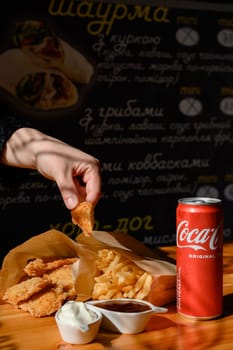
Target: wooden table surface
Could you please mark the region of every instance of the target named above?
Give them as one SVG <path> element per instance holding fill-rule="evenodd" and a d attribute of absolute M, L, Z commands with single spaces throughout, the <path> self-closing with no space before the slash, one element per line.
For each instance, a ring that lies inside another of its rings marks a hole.
<path fill-rule="evenodd" d="M 96 339 L 93 343 L 85 345 L 71 345 L 63 342 L 60 336 L 53 317 L 39 318 L 35 318 L 7 304 L 0 304 L 0 349 L 9 350 L 71 350 L 75 349 L 90 350 L 102 350 L 106 349 L 119 350 L 150 350 L 154 349 L 163 350 L 167 349 L 176 350 L 201 350 L 206 349 L 233 350 L 233 243 L 228 243 L 224 245 L 224 311 L 222 316 L 217 319 L 201 321 L 192 320 L 176 313 L 176 309 L 175 304 L 168 306 L 168 313 L 159 315 L 154 315 L 149 322 L 145 332 L 136 335 L 118 334 L 111 333 L 101 329 Z M 167 247 L 162 249 L 166 251 L 170 257 L 175 257 L 175 247 Z"/>

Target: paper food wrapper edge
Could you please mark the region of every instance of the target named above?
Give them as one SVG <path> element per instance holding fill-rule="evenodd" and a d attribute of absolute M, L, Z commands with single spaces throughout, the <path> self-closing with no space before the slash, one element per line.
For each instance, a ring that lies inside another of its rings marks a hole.
<path fill-rule="evenodd" d="M 154 277 L 153 290 L 148 297 L 154 304 L 154 298 L 156 301 L 157 305 L 163 305 L 167 302 L 173 301 L 175 297 L 176 277 L 176 265 L 168 260 L 166 256 L 158 249 L 153 250 L 148 248 L 131 236 L 123 233 L 117 232 L 94 231 L 91 237 L 87 237 L 81 233 L 77 238 L 77 240 L 80 259 L 74 270 L 75 282 L 76 291 L 81 300 L 86 300 L 90 299 L 94 282 L 95 270 L 95 261 L 98 250 L 106 248 L 116 250 L 136 264 L 145 271 L 150 272 Z M 155 294 L 159 295 L 155 299 Z"/>
<path fill-rule="evenodd" d="M 28 239 L 28 240 L 17 246 L 8 252 L 3 261 L 0 273 L 0 298 L 8 287 L 17 283 L 25 276 L 24 269 L 28 261 L 36 258 L 51 257 L 58 258 L 73 257 L 77 256 L 77 243 L 71 239 L 66 235 L 58 230 L 52 229 L 32 237 Z"/>

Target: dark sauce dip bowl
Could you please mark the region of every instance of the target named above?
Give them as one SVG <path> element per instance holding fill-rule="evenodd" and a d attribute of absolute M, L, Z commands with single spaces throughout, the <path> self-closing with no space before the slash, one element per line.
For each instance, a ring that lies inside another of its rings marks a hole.
<path fill-rule="evenodd" d="M 134 334 L 143 332 L 149 320 L 154 313 L 162 313 L 167 312 L 167 309 L 162 307 L 158 307 L 154 305 L 149 302 L 142 300 L 135 299 L 118 298 L 118 299 L 98 300 L 94 300 L 86 302 L 95 307 L 101 312 L 103 317 L 101 327 L 114 332 L 128 334 Z"/>

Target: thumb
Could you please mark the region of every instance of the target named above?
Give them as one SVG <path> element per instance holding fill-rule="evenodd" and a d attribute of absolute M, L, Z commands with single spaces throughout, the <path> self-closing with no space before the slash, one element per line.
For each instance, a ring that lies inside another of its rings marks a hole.
<path fill-rule="evenodd" d="M 56 181 L 62 197 L 64 202 L 65 206 L 70 210 L 74 209 L 78 204 L 78 203 L 82 201 L 83 196 L 78 187 L 78 183 L 76 179 L 76 178 L 71 177 L 71 178 L 66 177 L 65 179 L 63 178 Z"/>
<path fill-rule="evenodd" d="M 62 196 L 64 203 L 69 210 L 71 210 L 75 208 L 78 204 L 78 198 L 76 194 L 72 193 L 68 193 L 64 194 L 62 192 Z"/>

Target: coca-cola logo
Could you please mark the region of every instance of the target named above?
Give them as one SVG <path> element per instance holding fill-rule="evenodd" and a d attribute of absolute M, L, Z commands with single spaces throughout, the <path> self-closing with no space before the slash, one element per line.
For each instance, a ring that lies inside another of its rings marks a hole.
<path fill-rule="evenodd" d="M 219 242 L 219 232 L 221 225 L 217 227 L 211 228 L 201 228 L 203 229 L 194 228 L 190 229 L 188 220 L 185 220 L 180 222 L 177 228 L 177 246 L 180 248 L 186 248 L 188 247 L 194 249 L 195 251 L 199 250 L 203 250 L 205 251 L 210 250 L 214 250 L 213 251 L 217 249 Z"/>

